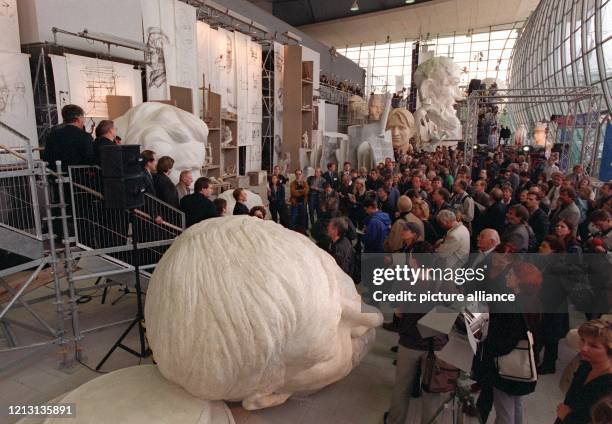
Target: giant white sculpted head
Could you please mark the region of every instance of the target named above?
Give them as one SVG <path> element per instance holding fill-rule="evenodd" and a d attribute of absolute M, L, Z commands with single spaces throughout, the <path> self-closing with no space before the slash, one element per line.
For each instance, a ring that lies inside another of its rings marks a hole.
<path fill-rule="evenodd" d="M 414 80 L 418 90 L 420 105 L 415 114 L 418 126 L 427 126 L 427 128 L 420 128 L 419 132 L 422 136 L 431 139 L 422 139 L 421 141 L 427 142 L 433 139 L 461 139 L 461 124 L 453 107 L 456 101 L 463 98 L 463 93 L 459 90 L 460 74 L 460 69 L 450 58 L 442 57 L 434 57 L 420 64 L 414 74 Z M 431 126 L 426 120 L 432 121 Z M 435 133 L 431 132 L 435 127 Z"/>
<path fill-rule="evenodd" d="M 200 175 L 201 168 L 204 164 L 206 155 L 205 150 L 208 134 L 208 127 L 204 122 L 192 114 L 173 106 L 157 102 L 146 102 L 132 108 L 115 121 L 118 136 L 122 138 L 122 142 L 126 144 L 140 144 L 142 148 L 154 151 L 157 158 L 164 156 L 171 156 L 175 161 L 170 177 L 174 183 L 178 183 L 180 172 L 184 170 L 191 170 L 195 181 Z"/>
<path fill-rule="evenodd" d="M 294 394 L 308 394 L 345 377 L 366 353 L 374 337 L 374 328 L 382 323 L 382 316 L 377 310 L 363 304 L 351 278 L 339 268 L 332 257 L 319 248 L 308 238 L 272 222 L 246 216 L 232 216 L 206 220 L 187 229 L 163 256 L 153 275 L 148 288 L 145 312 L 148 338 L 160 371 L 165 378 L 180 385 L 196 397 L 208 400 L 242 401 L 243 408 L 252 410 L 281 404 Z"/>

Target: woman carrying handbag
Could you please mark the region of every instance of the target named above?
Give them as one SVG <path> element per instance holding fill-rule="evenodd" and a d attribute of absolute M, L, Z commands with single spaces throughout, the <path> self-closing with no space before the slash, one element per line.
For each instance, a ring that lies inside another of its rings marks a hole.
<path fill-rule="evenodd" d="M 537 294 L 542 283 L 542 275 L 534 265 L 524 262 L 514 262 L 506 276 L 506 289 L 516 294 L 517 302 L 521 309 L 520 313 L 516 307 L 516 312 L 509 311 L 508 305 L 490 304 L 490 317 L 487 337 L 483 343 L 482 350 L 485 379 L 493 388 L 493 403 L 496 414 L 495 424 L 523 424 L 522 397 L 533 392 L 537 382 L 537 376 L 532 334 L 530 329 L 535 327 L 539 316 L 535 311 L 539 310 Z M 521 312 L 526 310 L 529 314 Z"/>

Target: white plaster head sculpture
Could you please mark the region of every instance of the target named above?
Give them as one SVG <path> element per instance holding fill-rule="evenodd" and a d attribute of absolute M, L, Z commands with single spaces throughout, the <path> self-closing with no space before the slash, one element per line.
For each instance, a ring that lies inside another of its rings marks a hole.
<path fill-rule="evenodd" d="M 357 95 L 354 95 L 349 98 L 349 111 L 350 117 L 352 122 L 356 121 L 363 120 L 369 116 L 368 106 L 366 102 L 362 97 Z"/>
<path fill-rule="evenodd" d="M 544 147 L 546 146 L 546 134 L 547 124 L 545 123 L 540 122 L 536 122 L 534 130 L 534 144 L 535 146 Z"/>
<path fill-rule="evenodd" d="M 98 377 L 85 383 L 63 397 L 60 403 L 72 403 L 78 405 L 78 411 L 76 415 L 64 418 L 49 418 L 43 423 L 48 424 L 114 424 L 119 423 L 142 424 L 188 423 L 199 424 L 235 424 L 230 410 L 223 402 L 202 400 L 193 396 L 177 385 L 164 378 L 155 365 L 142 365 L 120 369 Z"/>
<path fill-rule="evenodd" d="M 525 144 L 528 132 L 526 127 L 525 124 L 520 124 L 518 128 L 516 130 L 514 136 L 514 144 L 517 146 L 521 146 Z"/>
<path fill-rule="evenodd" d="M 434 123 L 438 131 L 437 138 L 442 139 L 461 139 L 461 124 L 453 107 L 456 101 L 462 99 L 463 95 L 459 88 L 461 70 L 450 58 L 442 57 L 434 57 L 420 64 L 414 74 L 414 80 L 417 85 L 420 103 L 419 109 Z"/>
<path fill-rule="evenodd" d="M 385 96 L 381 94 L 372 94 L 369 99 L 368 103 L 368 107 L 369 117 L 370 121 L 379 121 L 384 110 L 385 106 Z"/>
<path fill-rule="evenodd" d="M 413 116 L 407 109 L 397 108 L 391 111 L 387 120 L 386 129 L 391 131 L 393 148 L 403 154 L 411 150 L 410 139 L 416 135 L 416 124 Z"/>
<path fill-rule="evenodd" d="M 372 307 L 372 313 L 364 313 L 365 308 L 351 278 L 342 271 L 331 256 L 319 248 L 308 238 L 271 221 L 245 216 L 232 216 L 206 220 L 187 229 L 163 256 L 150 281 L 145 309 L 148 338 L 160 371 L 164 377 L 180 385 L 196 397 L 209 400 L 241 401 L 244 408 L 252 410 L 281 404 L 294 394 L 309 394 L 346 376 L 361 359 L 373 341 L 375 327 L 382 323 L 382 315 Z"/>
<path fill-rule="evenodd" d="M 118 134 L 125 144 L 140 144 L 142 148 L 154 151 L 157 157 L 166 156 L 172 157 L 175 161 L 170 177 L 174 184 L 178 183 L 180 172 L 184 170 L 191 170 L 195 181 L 200 175 L 201 168 L 205 163 L 208 128 L 206 124 L 192 114 L 170 105 L 156 102 L 146 102 L 132 108 L 114 122 Z"/>

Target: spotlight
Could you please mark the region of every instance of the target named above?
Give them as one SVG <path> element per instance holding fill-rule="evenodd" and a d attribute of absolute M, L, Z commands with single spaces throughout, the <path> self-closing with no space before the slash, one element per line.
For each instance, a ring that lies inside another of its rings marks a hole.
<path fill-rule="evenodd" d="M 350 8 L 350 11 L 356 12 L 354 11 L 359 11 L 359 7 L 358 2 L 359 1 L 355 0 Z"/>
<path fill-rule="evenodd" d="M 405 0 L 405 4 L 411 4 L 415 3 L 415 0 Z"/>
<path fill-rule="evenodd" d="M 531 146 L 527 145 L 523 146 L 522 150 L 525 152 L 529 152 L 531 150 Z"/>
<path fill-rule="evenodd" d="M 478 150 L 479 145 L 478 147 L 478 145 L 474 145 L 473 148 L 474 150 Z"/>

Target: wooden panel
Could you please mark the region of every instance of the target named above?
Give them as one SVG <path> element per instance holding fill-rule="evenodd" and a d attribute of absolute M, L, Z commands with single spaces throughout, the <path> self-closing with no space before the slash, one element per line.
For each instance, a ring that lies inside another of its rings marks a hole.
<path fill-rule="evenodd" d="M 125 114 L 133 105 L 131 96 L 126 96 L 106 95 L 109 119 L 113 120 Z"/>
<path fill-rule="evenodd" d="M 170 85 L 170 98 L 176 101 L 176 106 L 183 110 L 193 114 L 193 103 L 192 90 L 189 88 L 174 86 Z"/>
<path fill-rule="evenodd" d="M 282 151 L 290 154 L 290 162 L 288 171 L 292 173 L 300 166 L 299 159 L 299 151 L 301 143 L 302 127 L 302 53 L 301 46 L 297 45 L 284 46 L 284 59 L 283 98 L 283 130 Z"/>

